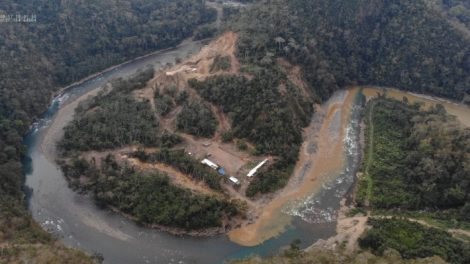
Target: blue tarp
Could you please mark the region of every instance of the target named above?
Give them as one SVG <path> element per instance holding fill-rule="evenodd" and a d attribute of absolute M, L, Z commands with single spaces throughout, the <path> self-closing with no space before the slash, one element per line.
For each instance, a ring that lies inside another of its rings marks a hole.
<path fill-rule="evenodd" d="M 220 175 L 225 176 L 226 173 L 225 172 L 224 168 L 219 168 L 217 171 Z"/>

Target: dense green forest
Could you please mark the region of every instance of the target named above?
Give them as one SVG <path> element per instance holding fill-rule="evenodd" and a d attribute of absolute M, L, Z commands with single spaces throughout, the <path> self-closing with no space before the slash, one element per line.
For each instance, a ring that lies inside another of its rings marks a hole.
<path fill-rule="evenodd" d="M 134 99 L 131 93 L 133 90 L 143 88 L 148 80 L 152 78 L 154 73 L 152 68 L 139 72 L 133 77 L 126 80 L 120 79 L 111 82 L 111 88 L 100 92 L 100 94 L 79 105 L 76 110 L 76 118 L 64 128 L 64 137 L 59 143 L 59 148 L 65 152 L 69 152 L 75 150 L 81 151 L 111 149 L 131 144 L 140 144 L 148 146 L 156 146 L 159 142 L 156 131 L 158 127 L 158 122 L 149 102 L 145 101 L 139 102 Z"/>
<path fill-rule="evenodd" d="M 470 29 L 470 2 L 463 0 L 436 0 L 434 1 L 436 5 L 442 7 L 446 14 L 457 21 L 464 25 L 468 29 Z"/>
<path fill-rule="evenodd" d="M 15 23 L 2 23 L 0 30 L 0 56 L 5 63 L 0 63 L 0 147 L 8 151 L 0 153 L 2 193 L 10 194 L 14 197 L 21 197 L 20 187 L 21 183 L 20 168 L 18 161 L 24 150 L 21 141 L 33 119 L 45 110 L 53 92 L 57 87 L 77 80 L 106 67 L 160 48 L 173 46 L 190 35 L 196 26 L 215 18 L 214 10 L 206 9 L 203 1 L 150 1 L 144 0 L 132 1 L 99 1 L 84 5 L 73 1 L 1 1 L 0 6 L 1 14 L 29 14 L 33 12 L 37 17 L 37 22 L 29 24 Z"/>
<path fill-rule="evenodd" d="M 209 187 L 215 190 L 220 191 L 222 190 L 220 183 L 220 181 L 222 178 L 215 170 L 211 169 L 206 166 L 202 164 L 197 160 L 190 156 L 186 154 L 184 150 L 170 150 L 163 147 L 161 150 L 148 154 L 141 150 L 136 151 L 131 155 L 137 158 L 143 162 L 158 163 L 163 163 L 174 167 L 183 173 L 191 176 L 196 180 L 205 182 Z"/>
<path fill-rule="evenodd" d="M 234 125 L 232 129 L 235 136 L 241 138 L 246 138 L 256 144 L 257 152 L 283 155 L 290 160 L 296 160 L 298 148 L 293 150 L 292 146 L 299 146 L 302 140 L 301 135 L 301 128 L 306 125 L 308 119 L 312 112 L 312 106 L 298 94 L 290 93 L 285 96 L 297 99 L 300 105 L 289 104 L 288 100 L 282 97 L 279 90 L 281 73 L 264 70 L 251 81 L 241 76 L 221 76 L 210 78 L 202 82 L 190 79 L 190 84 L 204 99 L 221 106 L 223 110 L 230 118 Z"/>
<path fill-rule="evenodd" d="M 343 1 L 266 0 L 257 2 L 254 7 L 239 13 L 226 10 L 234 19 L 230 27 L 240 32 L 237 55 L 244 65 L 241 69 L 256 76 L 252 81 L 231 80 L 226 82 L 209 80 L 204 84 L 195 86 L 203 98 L 221 105 L 237 126 L 234 130 L 235 137 L 246 138 L 255 143 L 259 153 L 283 154 L 286 161 L 284 168 L 295 159 L 299 144 L 299 125 L 290 126 L 292 118 L 282 110 L 277 114 L 275 110 L 265 116 L 249 110 L 259 106 L 274 109 L 283 109 L 284 100 L 278 94 L 272 102 L 257 98 L 248 103 L 242 102 L 248 95 L 246 88 L 230 90 L 238 81 L 244 88 L 250 83 L 267 87 L 277 87 L 279 79 L 275 70 L 277 58 L 282 57 L 301 66 L 303 77 L 309 86 L 314 100 L 321 101 L 326 99 L 335 91 L 349 85 L 370 85 L 391 86 L 422 93 L 428 93 L 461 100 L 470 94 L 470 42 L 444 17 L 424 1 L 369 1 L 365 0 Z M 257 178 L 246 192 L 251 196 L 258 192 L 268 192 L 284 186 L 286 168 Z M 233 96 L 228 100 L 224 100 L 224 91 Z M 287 142 L 291 147 L 286 150 L 282 145 Z M 233 110 L 233 105 L 238 107 L 239 114 Z M 278 133 L 277 127 L 282 127 L 284 132 Z M 289 106 L 296 105 L 287 99 Z M 207 89 L 209 85 L 217 88 Z M 268 94 L 273 91 L 262 91 Z"/>
<path fill-rule="evenodd" d="M 204 102 L 193 101 L 184 104 L 181 112 L 177 118 L 177 128 L 182 131 L 191 134 L 198 136 L 205 137 L 212 137 L 217 129 L 218 123 L 214 115 L 211 110 L 212 109 L 203 103 Z"/>
<path fill-rule="evenodd" d="M 304 77 L 314 92 L 322 99 L 328 98 L 332 92 L 345 86 L 354 84 L 388 86 L 461 100 L 470 93 L 470 47 L 468 39 L 443 16 L 428 5 L 426 1 L 391 0 L 349 0 L 314 1 L 296 0 L 267 0 L 259 2 L 255 7 L 242 13 L 232 27 L 241 32 L 238 47 L 238 56 L 246 63 L 261 65 L 273 62 L 272 55 L 284 57 L 302 66 Z"/>
<path fill-rule="evenodd" d="M 468 29 L 468 1 L 458 0 L 431 1 L 441 6 L 444 13 L 431 8 L 426 0 L 389 0 L 260 0 L 253 8 L 240 12 L 226 8 L 227 19 L 235 18 L 231 27 L 240 32 L 237 52 L 246 73 L 254 78 L 224 77 L 191 83 L 204 98 L 221 107 L 234 122 L 233 136 L 256 143 L 256 154 L 271 154 L 279 157 L 278 162 L 254 181 L 247 194 L 270 191 L 283 186 L 290 173 L 289 168 L 295 162 L 301 139 L 299 134 L 312 112 L 311 103 L 298 96 L 276 67 L 276 58 L 282 57 L 302 66 L 303 76 L 317 102 L 326 99 L 334 91 L 349 85 L 359 84 L 388 86 L 470 102 L 470 47 L 468 37 L 448 19 L 456 20 Z M 112 65 L 157 49 L 173 46 L 190 35 L 200 25 L 215 19 L 215 10 L 207 9 L 203 0 L 106 0 L 83 3 L 79 1 L 60 0 L 10 1 L 0 1 L 0 14 L 36 14 L 38 23 L 2 23 L 0 27 L 0 128 L 0 210 L 1 229 L 0 241 L 21 241 L 25 243 L 48 243 L 23 208 L 22 175 L 20 159 L 24 153 L 22 139 L 29 126 L 46 107 L 56 89 Z M 371 201 L 372 207 L 421 209 L 429 207 L 456 211 L 460 217 L 468 220 L 470 210 L 468 189 L 468 132 L 454 128 L 452 120 L 440 114 L 442 109 L 433 109 L 429 119 L 406 105 L 400 116 L 390 117 L 404 128 L 387 135 L 396 143 L 383 158 L 402 159 L 396 165 L 386 164 L 379 169 L 394 180 L 381 179 L 384 185 L 396 191 L 382 194 L 391 198 L 391 203 L 374 194 Z M 114 144 L 135 144 L 171 146 L 179 142 L 179 138 L 171 133 L 156 138 L 152 133 L 158 125 L 156 116 L 148 112 L 150 104 L 133 100 L 123 91 L 109 95 L 113 100 L 96 103 L 95 109 L 83 107 L 83 126 L 88 134 L 76 134 L 71 128 L 62 146 L 65 150 L 86 150 L 89 145 L 98 149 L 110 148 Z M 141 178 L 129 177 L 140 187 L 150 184 L 166 186 L 163 176 L 146 176 Z M 121 124 L 125 120 L 123 131 L 109 131 L 103 126 L 93 126 L 104 122 L 109 125 Z M 198 30 L 200 38 L 213 34 L 212 28 Z M 175 101 L 163 97 L 170 109 Z M 130 117 L 137 112 L 145 114 L 135 119 Z M 167 114 L 168 108 L 161 108 L 159 114 Z M 283 84 L 287 94 L 278 92 Z M 104 135 L 99 142 L 91 137 Z M 118 189 L 110 176 L 110 185 Z M 113 111 L 123 115 L 119 120 Z M 206 215 L 209 223 L 215 218 Z M 210 208 L 219 211 L 219 205 Z M 138 213 L 136 208 L 126 208 Z"/>
<path fill-rule="evenodd" d="M 410 210 L 437 209 L 456 210 L 459 220 L 470 221 L 470 201 L 470 172 L 468 164 L 470 164 L 470 129 L 464 127 L 453 117 L 448 115 L 443 107 L 439 105 L 428 110 L 420 110 L 419 105 L 408 105 L 407 103 L 385 98 L 380 98 L 369 105 L 368 114 L 371 118 L 366 118 L 368 125 L 367 133 L 368 143 L 373 145 L 366 147 L 366 158 L 364 162 L 364 176 L 360 183 L 358 198 L 359 203 L 363 205 L 366 200 L 371 207 L 378 209 L 406 209 Z"/>
<path fill-rule="evenodd" d="M 61 1 L 57 0 L 13 1 L 0 1 L 0 15 L 36 15 L 36 23 L 0 23 L 0 127 L 0 218 L 2 231 L 0 237 L 0 243 L 21 237 L 20 243 L 44 243 L 43 252 L 52 251 L 54 241 L 48 242 L 37 238 L 40 229 L 30 218 L 24 208 L 22 187 L 23 179 L 20 160 L 25 150 L 22 140 L 30 125 L 46 108 L 50 101 L 52 95 L 58 88 L 115 64 L 163 48 L 174 46 L 190 35 L 200 25 L 215 19 L 215 10 L 207 9 L 203 0 L 177 0 L 173 1 L 159 0 L 116 1 L 104 0 L 84 3 L 70 0 Z M 57 256 L 62 256 L 62 261 L 67 260 L 66 249 L 56 248 Z M 19 256 L 22 251 L 14 253 Z"/>
<path fill-rule="evenodd" d="M 158 89 L 155 93 L 155 106 L 156 110 L 159 115 L 164 116 L 168 114 L 173 108 L 175 105 L 174 106 L 174 101 L 172 98 L 172 96 L 166 93 L 160 94 Z"/>
<path fill-rule="evenodd" d="M 455 238 L 447 232 L 438 229 L 425 227 L 423 225 L 403 219 L 372 219 L 368 221 L 372 227 L 359 241 L 360 246 L 366 249 L 372 249 L 374 253 L 381 255 L 387 248 L 392 248 L 400 252 L 403 257 L 408 259 L 429 257 L 437 255 L 450 263 L 470 263 L 470 244 L 466 243 Z"/>
<path fill-rule="evenodd" d="M 212 65 L 211 66 L 210 72 L 215 72 L 220 70 L 225 71 L 230 69 L 231 67 L 231 58 L 228 56 L 216 56 Z"/>
<path fill-rule="evenodd" d="M 119 165 L 111 154 L 101 160 L 100 167 L 83 159 L 76 159 L 68 164 L 63 164 L 63 170 L 65 174 L 77 188 L 93 193 L 98 204 L 102 206 L 112 206 L 137 218 L 140 223 L 155 224 L 192 230 L 222 226 L 221 218 L 234 216 L 241 213 L 237 202 L 224 200 L 215 197 L 193 193 L 189 190 L 172 185 L 167 176 L 157 172 L 140 172 L 126 165 Z M 88 181 L 82 184 L 79 178 L 86 175 Z"/>
<path fill-rule="evenodd" d="M 272 67 L 258 69 L 254 78 L 250 80 L 242 76 L 219 76 L 210 78 L 202 82 L 195 80 L 189 80 L 190 86 L 197 90 L 201 97 L 221 107 L 235 125 L 230 132 L 232 136 L 250 141 L 256 144 L 255 154 L 270 154 L 279 156 L 279 160 L 267 171 L 261 172 L 251 183 L 247 191 L 247 196 L 253 196 L 260 192 L 267 193 L 280 189 L 286 185 L 298 156 L 298 152 L 302 141 L 301 129 L 308 124 L 309 119 L 313 112 L 312 103 L 309 99 L 302 96 L 294 85 L 286 80 L 284 73 L 279 68 Z M 285 87 L 286 91 L 281 96 L 281 87 Z"/>

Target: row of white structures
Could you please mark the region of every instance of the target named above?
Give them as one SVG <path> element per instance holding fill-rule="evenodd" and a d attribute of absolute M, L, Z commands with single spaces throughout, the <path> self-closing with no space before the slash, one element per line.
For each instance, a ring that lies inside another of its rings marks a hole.
<path fill-rule="evenodd" d="M 213 162 L 208 159 L 204 159 L 200 162 L 203 164 L 208 166 L 213 169 L 218 171 L 220 175 L 225 175 L 225 174 L 220 172 L 219 170 L 221 169 L 219 165 L 218 165 L 214 162 Z M 236 178 L 232 176 L 230 176 L 229 179 L 231 182 L 237 185 L 241 184 L 240 183 L 240 181 Z"/>
<path fill-rule="evenodd" d="M 248 172 L 247 177 L 253 177 L 257 172 L 268 160 L 269 159 L 266 159 L 261 162 L 255 167 Z M 201 162 L 201 163 L 206 165 L 215 170 L 217 170 L 221 167 L 220 166 L 208 159 L 203 159 Z M 228 179 L 234 183 L 238 185 L 240 183 L 238 179 L 232 176 Z"/>

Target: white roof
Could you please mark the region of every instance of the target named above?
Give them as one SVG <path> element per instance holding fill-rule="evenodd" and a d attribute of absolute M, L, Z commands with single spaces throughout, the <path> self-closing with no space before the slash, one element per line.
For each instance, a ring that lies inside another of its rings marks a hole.
<path fill-rule="evenodd" d="M 240 183 L 238 182 L 240 181 L 236 178 L 232 176 L 228 179 L 231 179 L 229 180 L 236 184 Z"/>
<path fill-rule="evenodd" d="M 215 169 L 217 169 L 219 166 L 215 163 L 207 159 L 203 159 L 201 162 L 201 163 L 209 166 Z"/>
<path fill-rule="evenodd" d="M 254 175 L 257 171 L 260 168 L 269 160 L 267 159 L 266 159 L 261 162 L 255 167 L 252 170 L 251 169 L 247 175 L 249 177 L 255 176 Z"/>

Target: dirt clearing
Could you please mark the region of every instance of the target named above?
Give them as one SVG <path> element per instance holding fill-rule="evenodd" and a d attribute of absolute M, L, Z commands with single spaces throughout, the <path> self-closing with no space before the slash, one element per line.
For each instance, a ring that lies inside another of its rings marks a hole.
<path fill-rule="evenodd" d="M 142 170 L 157 170 L 164 173 L 168 175 L 172 183 L 181 187 L 191 190 L 195 191 L 197 193 L 202 193 L 207 195 L 220 197 L 221 194 L 209 188 L 205 183 L 196 181 L 192 179 L 190 175 L 186 175 L 171 167 L 164 164 L 158 163 L 154 164 L 144 163 L 140 162 L 138 159 L 132 158 L 127 158 L 128 162 L 132 165 L 136 166 Z"/>

